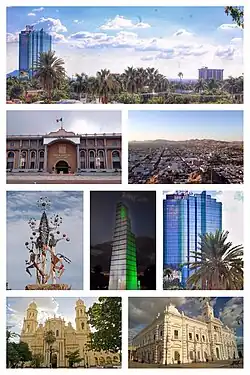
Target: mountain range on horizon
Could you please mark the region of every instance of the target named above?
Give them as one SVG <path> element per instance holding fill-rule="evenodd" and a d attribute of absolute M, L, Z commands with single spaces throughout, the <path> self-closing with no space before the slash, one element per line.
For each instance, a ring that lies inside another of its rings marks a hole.
<path fill-rule="evenodd" d="M 175 140 L 161 139 L 158 139 L 154 140 L 145 140 L 139 141 L 135 140 L 129 141 L 130 144 L 135 143 L 174 143 L 184 143 L 189 142 L 187 143 L 194 142 L 209 142 L 228 143 L 236 143 L 243 144 L 243 141 L 229 141 L 223 140 L 205 139 L 195 139 L 179 140 Z"/>

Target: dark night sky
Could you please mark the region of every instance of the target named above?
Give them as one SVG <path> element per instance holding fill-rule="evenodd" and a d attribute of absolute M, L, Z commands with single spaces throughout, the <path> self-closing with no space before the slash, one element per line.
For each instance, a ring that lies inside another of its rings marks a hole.
<path fill-rule="evenodd" d="M 155 197 L 155 192 L 127 191 L 128 192 L 119 191 L 91 192 L 90 208 L 91 212 L 91 246 L 113 240 L 112 239 L 115 222 L 115 218 L 116 204 L 121 201 L 129 208 L 129 215 L 131 220 L 132 230 L 136 237 L 150 237 L 155 239 L 156 202 Z"/>

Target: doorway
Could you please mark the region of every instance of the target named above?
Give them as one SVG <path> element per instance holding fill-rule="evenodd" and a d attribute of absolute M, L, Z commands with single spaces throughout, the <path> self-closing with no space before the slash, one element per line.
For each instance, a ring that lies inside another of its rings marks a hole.
<path fill-rule="evenodd" d="M 55 354 L 53 354 L 51 360 L 51 367 L 53 368 L 57 368 L 57 355 Z"/>
<path fill-rule="evenodd" d="M 65 161 L 60 161 L 58 162 L 57 162 L 56 166 L 55 166 L 57 174 L 61 173 L 62 172 L 64 174 L 68 174 L 69 172 L 69 166 L 67 162 Z"/>

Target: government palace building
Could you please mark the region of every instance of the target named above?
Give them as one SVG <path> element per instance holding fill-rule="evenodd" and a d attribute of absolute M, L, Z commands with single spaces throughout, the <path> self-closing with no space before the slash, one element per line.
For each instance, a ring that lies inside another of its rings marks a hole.
<path fill-rule="evenodd" d="M 42 135 L 7 135 L 7 149 L 6 162 L 7 172 L 40 172 L 56 174 L 70 173 L 75 174 L 83 172 L 95 172 L 98 170 L 111 172 L 121 170 L 121 133 L 85 134 L 77 134 L 67 131 L 62 127 L 57 131 Z"/>
<path fill-rule="evenodd" d="M 152 363 L 165 365 L 223 360 L 232 360 L 238 358 L 236 339 L 234 332 L 222 323 L 219 319 L 214 317 L 213 309 L 207 301 L 201 316 L 199 319 L 186 316 L 183 312 L 179 312 L 177 308 L 173 305 L 166 306 L 165 311 L 157 316 L 151 324 L 146 327 L 135 336 L 132 343 L 132 356 L 130 352 L 130 360 L 145 363 Z"/>
<path fill-rule="evenodd" d="M 78 299 L 75 306 L 75 329 L 70 322 L 66 323 L 63 318 L 59 317 L 48 318 L 44 324 L 38 324 L 38 312 L 36 303 L 32 302 L 27 308 L 20 337 L 20 341 L 27 343 L 33 355 L 41 354 L 44 359 L 43 367 L 50 367 L 50 356 L 49 343 L 46 342 L 45 337 L 45 332 L 52 331 L 56 340 L 52 345 L 52 350 L 51 363 L 53 368 L 60 367 L 69 367 L 68 360 L 65 355 L 79 350 L 79 357 L 82 358 L 82 362 L 78 364 L 78 366 L 85 367 L 92 367 L 110 365 L 116 366 L 120 365 L 120 361 L 119 354 L 104 352 L 91 351 L 88 345 L 89 340 L 90 328 L 84 302 L 80 299 Z"/>

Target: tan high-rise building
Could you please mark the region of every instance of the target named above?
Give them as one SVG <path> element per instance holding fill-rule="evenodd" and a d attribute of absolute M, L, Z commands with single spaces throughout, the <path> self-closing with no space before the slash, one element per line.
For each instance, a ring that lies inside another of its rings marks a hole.
<path fill-rule="evenodd" d="M 36 354 L 40 354 L 44 359 L 43 367 L 50 367 L 50 352 L 48 343 L 45 340 L 45 333 L 49 331 L 53 331 L 56 339 L 52 346 L 53 351 L 52 358 L 52 367 L 69 367 L 68 359 L 64 356 L 79 349 L 79 354 L 83 361 L 77 365 L 84 367 L 92 367 L 110 365 L 119 365 L 120 361 L 119 354 L 104 352 L 97 352 L 90 350 L 88 344 L 90 332 L 90 327 L 88 323 L 88 318 L 84 302 L 80 299 L 78 299 L 75 306 L 75 329 L 70 322 L 66 323 L 62 317 L 58 317 L 48 318 L 43 325 L 38 323 L 38 312 L 36 303 L 32 302 L 27 309 L 22 328 L 20 340 L 27 343 L 33 355 Z"/>

